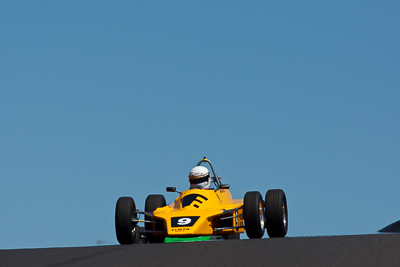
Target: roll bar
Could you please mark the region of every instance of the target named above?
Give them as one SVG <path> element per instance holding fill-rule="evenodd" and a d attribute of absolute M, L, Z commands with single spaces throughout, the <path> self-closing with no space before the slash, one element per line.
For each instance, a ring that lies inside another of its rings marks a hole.
<path fill-rule="evenodd" d="M 197 163 L 197 166 L 199 166 L 203 163 L 205 162 L 209 164 L 214 176 L 212 178 L 215 185 L 217 187 L 216 190 L 220 189 L 222 185 L 221 181 L 219 179 L 218 175 L 217 175 L 211 162 L 212 161 L 209 161 L 205 156 L 202 160 Z"/>

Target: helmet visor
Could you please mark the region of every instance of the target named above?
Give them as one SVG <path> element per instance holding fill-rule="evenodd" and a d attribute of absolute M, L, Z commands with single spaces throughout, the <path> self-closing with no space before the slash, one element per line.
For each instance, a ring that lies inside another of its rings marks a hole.
<path fill-rule="evenodd" d="M 189 180 L 191 184 L 197 184 L 201 183 L 206 182 L 209 180 L 210 176 L 211 175 L 206 175 L 208 176 L 200 178 L 194 179 L 196 178 L 190 178 Z"/>

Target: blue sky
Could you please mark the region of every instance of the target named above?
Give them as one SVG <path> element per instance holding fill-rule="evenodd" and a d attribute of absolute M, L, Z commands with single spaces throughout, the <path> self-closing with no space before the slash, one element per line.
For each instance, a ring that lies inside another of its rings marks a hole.
<path fill-rule="evenodd" d="M 0 249 L 76 246 L 89 246 L 98 243 L 117 244 L 114 231 L 114 207 L 119 196 L 132 196 L 142 210 L 147 194 L 162 193 L 170 204 L 177 195 L 165 192 L 166 186 L 176 186 L 178 190 L 188 189 L 187 176 L 191 168 L 205 155 L 212 161 L 223 183 L 229 183 L 234 198 L 242 198 L 247 191 L 259 190 L 263 196 L 268 189 L 281 188 L 287 193 L 290 237 L 332 235 L 370 234 L 399 219 L 400 101 L 400 4 L 396 1 L 337 1 L 333 2 L 307 1 L 216 1 L 1 1 L 0 6 L 0 227 Z"/>

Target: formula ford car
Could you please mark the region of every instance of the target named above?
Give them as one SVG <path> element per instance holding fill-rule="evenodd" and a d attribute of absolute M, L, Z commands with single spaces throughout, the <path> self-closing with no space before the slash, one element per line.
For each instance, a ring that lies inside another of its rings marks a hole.
<path fill-rule="evenodd" d="M 229 190 L 229 184 L 222 184 L 210 161 L 204 157 L 197 165 L 208 163 L 214 176 L 212 178 L 215 187 L 207 190 L 199 189 L 192 189 L 181 192 L 176 191 L 176 187 L 167 187 L 167 192 L 176 192 L 180 194 L 171 205 L 166 205 L 166 201 L 163 195 L 157 194 L 150 195 L 146 198 L 144 211 L 136 209 L 134 200 L 130 197 L 120 197 L 117 202 L 115 216 L 115 226 L 117 239 L 120 244 L 145 243 L 162 243 L 168 238 L 207 237 L 221 237 L 225 239 L 239 239 L 239 235 L 245 231 L 249 238 L 262 238 L 266 227 L 269 237 L 284 237 L 288 229 L 288 213 L 285 193 L 281 189 L 268 190 L 263 201 L 261 194 L 257 191 L 246 192 L 244 199 L 233 199 Z M 144 223 L 144 227 L 138 227 L 139 222 Z M 141 214 L 145 219 L 140 219 Z"/>

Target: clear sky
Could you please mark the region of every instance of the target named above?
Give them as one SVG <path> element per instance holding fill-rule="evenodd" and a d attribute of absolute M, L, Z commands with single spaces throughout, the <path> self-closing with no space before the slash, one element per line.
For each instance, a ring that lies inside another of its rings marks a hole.
<path fill-rule="evenodd" d="M 247 191 L 258 190 L 264 196 L 267 189 L 280 188 L 287 192 L 290 237 L 336 235 L 370 234 L 399 219 L 400 185 L 400 3 L 396 1 L 108 1 L 4 1 L 0 4 L 0 249 L 76 246 L 117 243 L 114 230 L 114 205 L 120 196 L 132 196 L 142 210 L 147 194 L 162 193 L 170 204 L 178 194 L 164 192 L 166 186 L 176 186 L 178 190 L 188 189 L 188 172 L 204 155 L 210 159 L 223 182 L 230 184 L 233 198 L 242 198 Z"/>

